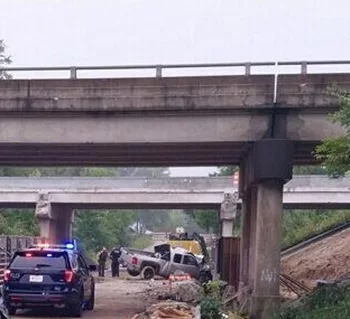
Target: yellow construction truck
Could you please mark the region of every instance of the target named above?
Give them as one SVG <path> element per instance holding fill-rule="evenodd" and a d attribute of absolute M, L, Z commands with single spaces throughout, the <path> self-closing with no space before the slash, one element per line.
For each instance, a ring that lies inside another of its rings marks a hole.
<path fill-rule="evenodd" d="M 191 236 L 187 236 L 189 235 L 185 232 L 181 233 L 169 234 L 168 244 L 173 248 L 178 248 L 176 247 L 182 248 L 194 254 L 195 255 L 204 255 L 203 251 L 203 247 L 201 247 L 201 241 L 203 241 L 204 243 L 203 237 L 196 233 L 191 234 L 193 235 Z"/>

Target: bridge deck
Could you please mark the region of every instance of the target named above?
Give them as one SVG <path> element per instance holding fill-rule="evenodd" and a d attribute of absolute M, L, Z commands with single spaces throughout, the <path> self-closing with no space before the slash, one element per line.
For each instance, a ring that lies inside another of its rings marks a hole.
<path fill-rule="evenodd" d="M 39 194 L 46 194 L 48 200 L 54 204 L 68 204 L 76 208 L 213 208 L 217 209 L 223 200 L 225 192 L 232 192 L 237 191 L 237 186 L 234 186 L 232 177 L 215 177 L 161 178 L 82 178 L 78 177 L 14 178 L 2 177 L 0 181 L 0 207 L 34 207 L 39 198 Z M 286 208 L 348 208 L 350 204 L 350 177 L 339 179 L 330 179 L 325 176 L 297 176 L 291 181 L 285 185 L 284 194 L 284 204 Z"/>

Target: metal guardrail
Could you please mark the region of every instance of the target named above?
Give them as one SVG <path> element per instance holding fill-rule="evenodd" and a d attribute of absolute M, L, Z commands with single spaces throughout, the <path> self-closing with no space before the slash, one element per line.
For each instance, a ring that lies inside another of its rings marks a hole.
<path fill-rule="evenodd" d="M 43 71 L 69 71 L 71 79 L 78 79 L 78 71 L 92 71 L 115 70 L 145 70 L 143 69 L 155 70 L 155 76 L 158 78 L 162 77 L 163 70 L 170 69 L 181 69 L 216 68 L 239 67 L 244 68 L 244 75 L 251 75 L 251 71 L 252 67 L 262 67 L 271 66 L 276 68 L 274 74 L 278 73 L 277 70 L 279 66 L 300 66 L 300 74 L 308 74 L 308 66 L 333 65 L 350 65 L 350 60 L 334 60 L 324 61 L 321 60 L 317 61 L 278 61 L 274 62 L 270 61 L 266 62 L 250 62 L 228 63 L 210 63 L 188 64 L 161 64 L 139 65 L 127 65 L 95 66 L 69 66 L 47 67 L 10 67 L 0 68 L 0 71 L 11 72 Z"/>

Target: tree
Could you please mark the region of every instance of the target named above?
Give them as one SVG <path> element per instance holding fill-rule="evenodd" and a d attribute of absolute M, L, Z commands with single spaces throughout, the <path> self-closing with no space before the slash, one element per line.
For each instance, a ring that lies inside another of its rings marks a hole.
<path fill-rule="evenodd" d="M 6 47 L 4 42 L 1 38 L 0 40 L 0 79 L 9 79 L 13 77 L 5 71 L 3 70 L 1 70 L 1 67 L 4 67 L 12 63 L 11 56 L 6 55 L 5 51 Z"/>
<path fill-rule="evenodd" d="M 340 102 L 340 108 L 338 111 L 331 115 L 331 121 L 340 123 L 345 129 L 345 134 L 338 137 L 330 137 L 325 139 L 321 144 L 316 147 L 316 158 L 322 161 L 328 174 L 333 177 L 339 177 L 345 175 L 350 169 L 350 93 L 348 92 L 342 91 L 337 88 L 333 88 L 330 93 L 338 98 Z"/>

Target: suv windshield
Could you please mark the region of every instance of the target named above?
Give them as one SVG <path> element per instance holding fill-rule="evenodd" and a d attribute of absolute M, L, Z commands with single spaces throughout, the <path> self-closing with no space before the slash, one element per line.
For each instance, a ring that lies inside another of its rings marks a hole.
<path fill-rule="evenodd" d="M 16 254 L 10 266 L 10 268 L 32 269 L 37 268 L 46 268 L 62 270 L 66 269 L 67 265 L 65 257 L 63 252 L 51 252 L 47 251 L 43 252 L 26 252 L 16 253 Z"/>

